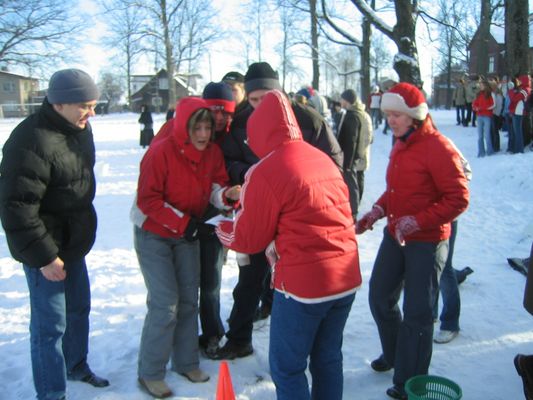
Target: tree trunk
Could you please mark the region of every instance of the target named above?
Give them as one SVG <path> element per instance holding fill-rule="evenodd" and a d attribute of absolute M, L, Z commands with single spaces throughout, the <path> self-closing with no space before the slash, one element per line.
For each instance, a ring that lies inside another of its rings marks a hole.
<path fill-rule="evenodd" d="M 480 24 L 478 32 L 479 38 L 479 48 L 477 66 L 477 70 L 475 71 L 478 75 L 482 75 L 486 76 L 488 72 L 489 63 L 488 48 L 488 43 L 490 32 L 490 26 L 491 22 L 490 11 L 491 7 L 490 0 L 481 0 L 481 13 Z"/>
<path fill-rule="evenodd" d="M 395 7 L 397 22 L 393 30 L 393 35 L 394 41 L 398 48 L 399 52 L 394 58 L 393 67 L 402 82 L 408 82 L 418 86 L 422 84 L 416 42 L 416 22 L 415 18 L 416 14 L 416 0 L 413 5 L 412 0 L 395 0 Z"/>
<path fill-rule="evenodd" d="M 313 74 L 312 83 L 312 87 L 318 91 L 319 89 L 320 72 L 319 68 L 318 49 L 318 36 L 317 19 L 316 4 L 316 0 L 309 0 L 310 13 L 311 21 L 311 31 L 312 53 L 312 66 Z"/>
<path fill-rule="evenodd" d="M 517 75 L 527 74 L 530 68 L 529 43 L 528 8 L 528 0 L 505 0 L 505 32 L 506 54 L 506 61 L 507 71 L 510 77 Z"/>
<path fill-rule="evenodd" d="M 363 103 L 365 103 L 370 93 L 370 58 L 371 38 L 372 32 L 371 23 L 369 19 L 365 17 L 363 20 L 362 29 L 362 36 L 363 34 L 362 42 L 363 46 L 360 50 L 361 60 L 361 94 Z M 371 5 L 372 9 L 376 8 L 375 7 L 375 0 L 372 0 Z M 376 69 L 377 72 L 377 66 Z"/>

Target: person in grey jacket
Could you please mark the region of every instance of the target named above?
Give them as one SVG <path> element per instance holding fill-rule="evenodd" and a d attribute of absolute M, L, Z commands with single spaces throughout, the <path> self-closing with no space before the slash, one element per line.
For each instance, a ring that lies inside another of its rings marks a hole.
<path fill-rule="evenodd" d="M 38 399 L 54 400 L 65 399 L 66 379 L 85 382 L 97 387 L 109 386 L 108 381 L 95 375 L 87 364 L 90 302 L 90 290 L 85 258 L 94 243 L 97 223 L 93 202 L 95 194 L 95 178 L 94 174 L 95 152 L 92 132 L 88 119 L 93 116 L 99 94 L 96 85 L 87 73 L 76 69 L 66 69 L 55 72 L 51 77 L 47 94 L 39 111 L 22 121 L 13 131 L 3 147 L 3 156 L 0 166 L 0 217 L 12 257 L 22 263 L 28 284 L 31 311 L 30 330 L 31 354 L 34 383 Z"/>
<path fill-rule="evenodd" d="M 452 100 L 454 105 L 456 109 L 456 115 L 457 125 L 464 125 L 466 121 L 465 110 L 466 112 L 466 99 L 465 86 L 465 82 L 464 78 L 460 78 L 457 82 L 456 86 L 453 93 Z"/>

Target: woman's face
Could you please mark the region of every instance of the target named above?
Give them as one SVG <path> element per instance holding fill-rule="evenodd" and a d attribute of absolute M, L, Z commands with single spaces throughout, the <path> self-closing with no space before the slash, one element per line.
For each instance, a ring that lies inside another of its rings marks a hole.
<path fill-rule="evenodd" d="M 212 124 L 207 121 L 198 121 L 193 128 L 189 133 L 190 138 L 192 143 L 197 150 L 201 151 L 205 150 L 209 143 L 211 139 L 212 133 Z"/>
<path fill-rule="evenodd" d="M 387 118 L 388 123 L 395 137 L 402 137 L 413 125 L 414 119 L 404 113 L 395 111 L 385 111 Z"/>

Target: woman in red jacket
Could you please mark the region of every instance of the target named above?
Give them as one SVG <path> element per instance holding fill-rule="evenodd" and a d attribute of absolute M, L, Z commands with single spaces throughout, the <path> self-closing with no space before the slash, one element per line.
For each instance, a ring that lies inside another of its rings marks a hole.
<path fill-rule="evenodd" d="M 477 113 L 478 145 L 478 157 L 483 157 L 486 155 L 490 155 L 494 153 L 491 135 L 492 119 L 493 111 L 495 104 L 491 88 L 488 82 L 485 80 L 481 82 L 481 88 L 476 98 L 472 104 L 472 109 Z M 485 142 L 486 144 L 486 152 L 485 149 Z"/>
<path fill-rule="evenodd" d="M 147 303 L 148 309 L 143 328 L 139 353 L 138 374 L 140 384 L 154 397 L 167 397 L 173 394 L 164 381 L 166 366 L 170 357 L 172 370 L 184 376 L 192 382 L 206 382 L 210 377 L 199 369 L 198 346 L 198 293 L 200 270 L 199 244 L 196 240 L 198 231 L 205 227 L 199 220 L 210 202 L 217 208 L 230 209 L 239 198 L 240 186 L 225 187 L 228 181 L 221 150 L 212 141 L 214 133 L 214 122 L 207 104 L 204 100 L 190 97 L 179 100 L 176 109 L 176 117 L 167 123 L 173 124 L 172 130 L 168 136 L 152 144 L 141 161 L 136 201 L 131 214 L 134 225 L 134 244 L 147 289 Z"/>
<path fill-rule="evenodd" d="M 374 205 L 372 211 L 364 215 L 357 224 L 358 235 L 371 228 L 378 219 L 387 216 L 387 225 L 375 262 L 369 286 L 369 305 L 377 325 L 382 347 L 382 355 L 370 364 L 373 369 L 380 372 L 394 368 L 393 386 L 386 391 L 389 396 L 396 399 L 408 399 L 403 385 L 410 377 L 421 374 L 427 374 L 432 354 L 433 326 L 432 308 L 438 291 L 438 280 L 447 257 L 450 222 L 467 208 L 469 196 L 466 180 L 459 155 L 449 140 L 439 133 L 432 122 L 424 96 L 416 86 L 400 82 L 383 95 L 381 106 L 386 115 L 395 139 L 386 175 L 386 190 Z M 403 317 L 397 304 L 403 287 Z"/>
<path fill-rule="evenodd" d="M 242 194 L 242 208 L 234 222 L 222 222 L 215 231 L 224 245 L 238 252 L 252 254 L 265 250 L 272 268 L 272 283 L 275 289 L 270 328 L 269 362 L 278 400 L 309 399 L 326 400 L 341 400 L 343 387 L 342 354 L 341 350 L 344 326 L 361 279 L 357 246 L 347 187 L 338 168 L 325 153 L 304 141 L 289 101 L 282 92 L 275 90 L 266 93 L 261 103 L 251 115 L 247 123 L 248 145 L 261 160 L 247 172 Z M 309 357 L 309 369 L 312 376 L 312 396 L 305 373 Z"/>

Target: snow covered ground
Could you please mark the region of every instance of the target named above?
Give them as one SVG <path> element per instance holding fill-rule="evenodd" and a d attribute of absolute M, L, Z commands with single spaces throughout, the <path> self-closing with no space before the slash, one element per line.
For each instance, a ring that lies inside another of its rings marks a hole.
<path fill-rule="evenodd" d="M 477 132 L 475 128 L 455 127 L 455 111 L 431 111 L 439 129 L 453 140 L 470 162 L 473 169 L 470 207 L 460 219 L 454 261 L 456 268 L 471 266 L 475 271 L 461 287 L 462 307 L 460 336 L 449 344 L 435 345 L 430 373 L 450 378 L 461 385 L 466 400 L 506 400 L 523 398 L 522 383 L 513 366 L 513 358 L 516 353 L 533 353 L 533 318 L 521 307 L 525 277 L 509 268 L 506 257 L 527 257 L 533 237 L 533 151 L 519 155 L 501 154 L 477 159 Z M 139 400 L 150 398 L 138 388 L 136 381 L 137 352 L 145 310 L 145 288 L 132 244 L 132 226 L 127 215 L 136 189 L 139 162 L 144 152 L 138 145 L 139 128 L 136 114 L 95 116 L 92 120 L 97 152 L 96 170 L 98 186 L 95 203 L 99 218 L 97 242 L 87 258 L 92 290 L 91 329 L 89 363 L 95 372 L 110 379 L 110 388 L 96 389 L 82 383 L 68 383 L 68 398 L 79 400 Z M 29 311 L 27 287 L 22 267 L 10 258 L 4 234 L 0 227 L 0 399 L 30 399 L 34 397 L 29 348 Z M 381 238 L 384 221 L 380 221 L 377 228 L 359 237 L 360 257 L 364 283 L 357 296 L 345 330 L 344 355 L 344 399 L 387 400 L 385 391 L 391 384 L 392 372 L 376 373 L 368 365 L 380 352 L 379 338 L 368 305 L 368 281 Z M 268 320 L 256 323 L 253 341 L 255 352 L 253 356 L 229 362 L 234 388 L 238 399 L 275 399 L 275 390 L 268 369 Z M 365 191 L 360 212 L 366 212 L 384 189 L 384 178 L 392 136 L 382 134 L 380 129 L 375 135 L 370 169 L 366 175 Z M 219 362 L 201 358 L 201 366 L 212 376 L 208 383 L 194 384 L 173 373 L 168 373 L 167 380 L 176 395 L 175 399 L 215 399 Z M 222 318 L 226 320 L 232 305 L 231 294 L 238 272 L 234 255 L 231 251 L 223 271 Z M 20 120 L 0 118 L 0 146 Z M 156 131 L 164 120 L 159 114 L 155 124 Z M 506 136 L 502 133 L 502 148 L 506 148 Z"/>

